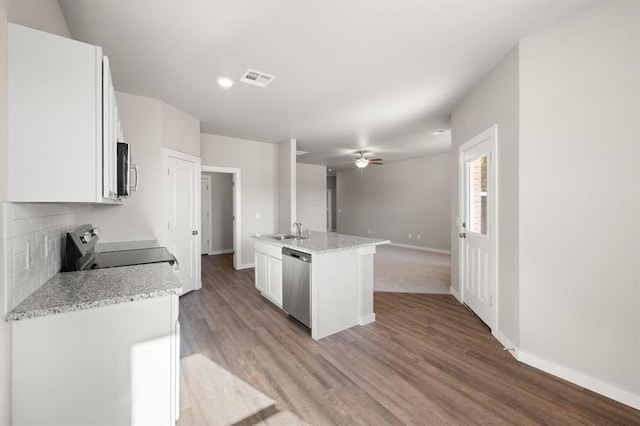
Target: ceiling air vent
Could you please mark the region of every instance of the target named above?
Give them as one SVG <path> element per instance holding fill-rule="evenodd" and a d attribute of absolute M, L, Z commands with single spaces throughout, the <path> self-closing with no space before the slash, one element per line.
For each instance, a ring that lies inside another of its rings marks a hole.
<path fill-rule="evenodd" d="M 276 77 L 251 69 L 248 69 L 240 80 L 242 82 L 264 88 Z"/>

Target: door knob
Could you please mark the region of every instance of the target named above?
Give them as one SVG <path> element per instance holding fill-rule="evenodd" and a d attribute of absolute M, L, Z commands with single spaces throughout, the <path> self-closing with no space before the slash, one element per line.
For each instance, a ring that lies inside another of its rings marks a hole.
<path fill-rule="evenodd" d="M 193 230 L 192 233 L 193 236 L 198 235 L 198 231 L 197 230 Z"/>
<path fill-rule="evenodd" d="M 459 236 L 461 238 L 466 238 L 466 233 L 462 232 L 464 233 L 460 233 Z"/>

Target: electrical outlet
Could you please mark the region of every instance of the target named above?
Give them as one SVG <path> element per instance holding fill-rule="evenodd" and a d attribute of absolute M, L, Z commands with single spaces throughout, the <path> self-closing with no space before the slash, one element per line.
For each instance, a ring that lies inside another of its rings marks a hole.
<path fill-rule="evenodd" d="M 421 236 L 419 233 L 417 236 L 417 240 L 421 240 Z"/>
<path fill-rule="evenodd" d="M 371 234 L 371 230 L 369 228 L 367 231 L 368 234 Z"/>
<path fill-rule="evenodd" d="M 255 216 L 258 221 L 259 219 L 260 221 L 261 217 L 260 213 L 256 213 L 256 214 Z"/>
<path fill-rule="evenodd" d="M 412 239 L 412 234 L 408 234 L 408 239 Z"/>

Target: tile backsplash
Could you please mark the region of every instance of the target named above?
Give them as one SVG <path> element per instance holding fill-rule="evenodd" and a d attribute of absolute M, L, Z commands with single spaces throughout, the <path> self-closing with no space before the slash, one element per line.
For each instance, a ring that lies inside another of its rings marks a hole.
<path fill-rule="evenodd" d="M 7 279 L 7 308 L 11 310 L 61 270 L 65 238 L 66 233 L 82 224 L 90 222 L 92 211 L 92 205 L 85 204 L 19 203 L 5 203 L 6 213 L 6 232 L 5 239 Z"/>

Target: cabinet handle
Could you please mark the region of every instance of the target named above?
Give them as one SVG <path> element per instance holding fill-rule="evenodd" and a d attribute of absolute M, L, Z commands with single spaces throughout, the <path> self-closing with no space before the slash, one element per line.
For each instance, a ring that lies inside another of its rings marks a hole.
<path fill-rule="evenodd" d="M 198 236 L 198 231 L 197 230 L 193 230 L 192 233 L 192 235 L 196 236 L 197 234 Z"/>

